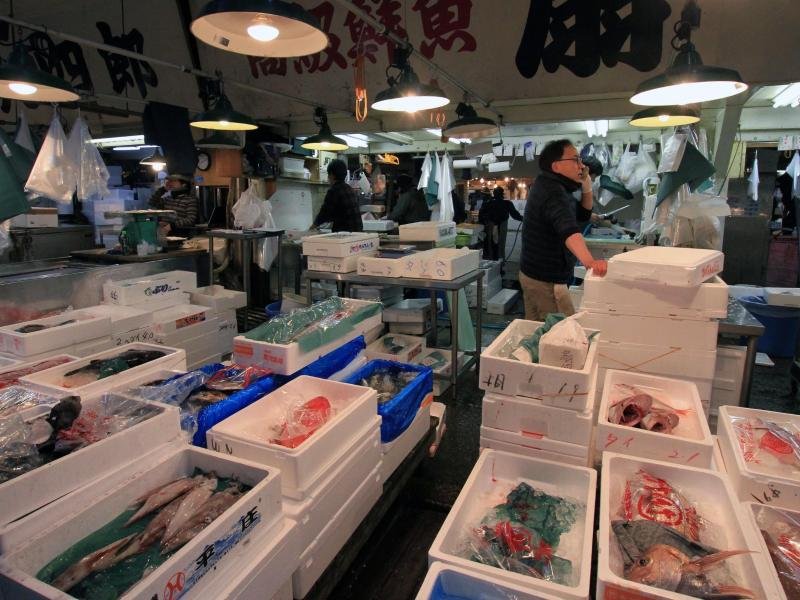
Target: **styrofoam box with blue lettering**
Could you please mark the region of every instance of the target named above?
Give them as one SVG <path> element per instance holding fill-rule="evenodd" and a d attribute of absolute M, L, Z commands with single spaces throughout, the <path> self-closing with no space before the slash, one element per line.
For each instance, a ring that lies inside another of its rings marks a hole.
<path fill-rule="evenodd" d="M 36 578 L 35 574 L 49 562 L 93 531 L 99 529 L 129 508 L 136 498 L 175 479 L 192 475 L 196 469 L 222 477 L 235 479 L 250 488 L 230 507 L 163 563 L 122 595 L 122 599 L 161 597 L 175 573 L 183 573 L 183 594 L 198 598 L 206 597 L 204 591 L 211 588 L 216 578 L 236 573 L 245 557 L 249 556 L 252 545 L 248 541 L 280 533 L 282 522 L 279 471 L 239 459 L 178 443 L 162 445 L 157 451 L 120 466 L 126 477 L 122 481 L 119 476 L 97 479 L 90 485 L 60 499 L 41 509 L 34 515 L 35 523 L 31 524 L 27 539 L 7 549 L 0 558 L 0 584 L 6 597 L 17 598 L 31 596 L 53 599 L 67 598 L 64 593 Z M 210 545 L 215 551 L 207 561 L 197 561 Z"/>
<path fill-rule="evenodd" d="M 375 233 L 358 233 L 339 232 L 303 237 L 303 254 L 307 256 L 341 258 L 364 253 L 377 251 L 379 246 L 379 236 Z"/>
<path fill-rule="evenodd" d="M 168 272 L 119 281 L 109 281 L 103 284 L 104 301 L 111 304 L 128 305 L 139 305 L 172 297 L 181 297 L 182 293 L 195 291 L 197 287 L 197 277 L 195 272 L 185 271 L 170 271 Z"/>

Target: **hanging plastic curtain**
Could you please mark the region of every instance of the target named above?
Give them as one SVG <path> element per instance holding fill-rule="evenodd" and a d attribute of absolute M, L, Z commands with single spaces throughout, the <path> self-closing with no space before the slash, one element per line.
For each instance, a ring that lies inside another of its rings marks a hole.
<path fill-rule="evenodd" d="M 35 157 L 36 153 L 36 149 L 31 135 L 26 113 L 25 111 L 21 109 L 19 115 L 16 134 L 14 139 L 15 143 L 27 150 Z"/>
<path fill-rule="evenodd" d="M 757 152 L 756 150 L 751 173 L 748 179 L 748 197 L 754 201 L 758 200 L 759 172 Z"/>
<path fill-rule="evenodd" d="M 450 157 L 446 152 L 442 159 L 441 164 L 438 191 L 437 189 L 438 207 L 438 222 L 450 222 L 454 220 L 454 209 L 452 197 L 453 181 Z"/>
<path fill-rule="evenodd" d="M 800 152 L 796 151 L 792 159 L 786 169 L 786 174 L 792 178 L 792 197 L 800 197 Z"/>
<path fill-rule="evenodd" d="M 56 110 L 53 115 L 49 129 L 25 186 L 25 190 L 35 195 L 42 196 L 56 201 L 61 204 L 71 204 L 73 194 L 76 187 L 76 177 L 75 173 L 77 166 L 65 152 L 66 138 Z"/>
<path fill-rule="evenodd" d="M 419 180 L 417 190 L 424 190 L 427 188 L 432 168 L 432 162 L 430 152 L 427 152 L 424 159 L 421 170 L 421 175 Z"/>
<path fill-rule="evenodd" d="M 84 120 L 79 116 L 74 123 L 67 140 L 65 153 L 69 156 L 69 160 L 75 165 L 76 185 L 78 199 L 85 200 L 95 195 L 104 196 L 109 194 L 108 185 L 109 173 L 97 147 L 91 143 L 91 136 L 88 126 Z"/>

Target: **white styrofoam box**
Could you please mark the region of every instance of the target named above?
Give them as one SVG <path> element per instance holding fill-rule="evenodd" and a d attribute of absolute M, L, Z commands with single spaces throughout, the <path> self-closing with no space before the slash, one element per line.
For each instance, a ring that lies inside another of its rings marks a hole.
<path fill-rule="evenodd" d="M 431 367 L 435 376 L 446 377 L 450 377 L 452 370 L 452 353 L 451 349 L 437 348 L 423 348 L 422 352 L 413 359 L 413 363 Z M 457 352 L 457 369 L 460 370 L 463 364 L 464 352 Z M 441 353 L 445 359 L 445 363 L 439 366 L 437 366 L 441 361 L 436 359 L 439 357 L 430 357 L 434 353 Z"/>
<path fill-rule="evenodd" d="M 393 322 L 404 323 L 425 323 L 430 320 L 432 311 L 430 299 L 406 299 L 383 311 L 383 321 L 389 323 Z M 441 310 L 441 299 L 437 299 L 437 309 Z"/>
<path fill-rule="evenodd" d="M 309 497 L 302 501 L 295 501 L 288 498 L 283 498 L 283 513 L 290 519 L 298 523 L 297 535 L 302 541 L 300 548 L 304 549 L 311 545 L 318 535 L 331 520 L 339 509 L 382 462 L 380 438 L 380 417 L 376 414 L 366 428 L 362 429 L 339 455 L 332 457 L 326 469 L 327 474 Z"/>
<path fill-rule="evenodd" d="M 106 217 L 106 212 L 121 212 L 126 210 L 124 202 L 95 201 L 93 204 L 93 222 L 95 226 L 114 225 L 123 225 L 123 217 Z"/>
<path fill-rule="evenodd" d="M 800 288 L 790 288 L 766 287 L 764 290 L 764 296 L 768 305 L 795 307 L 800 307 Z"/>
<path fill-rule="evenodd" d="M 117 347 L 133 343 L 155 343 L 156 337 L 152 324 L 152 323 L 142 327 L 128 331 L 120 333 L 112 337 L 113 344 Z"/>
<path fill-rule="evenodd" d="M 426 437 L 431 425 L 431 402 L 426 402 L 418 411 L 408 428 L 393 441 L 381 444 L 382 462 L 380 469 L 383 481 L 387 480 L 402 463 L 420 441 Z"/>
<path fill-rule="evenodd" d="M 430 567 L 417 595 L 415 600 L 437 600 L 445 594 L 447 598 L 457 598 L 461 600 L 483 600 L 491 598 L 522 600 L 560 600 L 559 596 L 540 591 L 533 591 L 528 587 L 508 582 L 483 574 L 476 573 L 470 568 L 463 568 L 438 562 L 434 562 Z"/>
<path fill-rule="evenodd" d="M 647 282 L 632 282 L 618 281 L 589 274 L 584 281 L 581 309 L 590 311 L 645 316 L 668 316 L 696 320 L 706 320 L 714 318 L 726 318 L 728 313 L 728 297 L 729 287 L 723 280 L 716 276 L 696 287 L 683 287 Z"/>
<path fill-rule="evenodd" d="M 100 317 L 108 317 L 111 322 L 111 336 L 116 337 L 130 331 L 145 327 L 152 323 L 152 312 L 131 306 L 126 306 L 111 304 L 101 304 L 81 309 L 85 312 Z"/>
<path fill-rule="evenodd" d="M 486 449 L 480 456 L 429 550 L 429 564 L 437 561 L 465 568 L 474 573 L 521 585 L 531 590 L 541 590 L 561 598 L 576 599 L 589 599 L 594 510 L 597 474 L 594 470 Z M 465 535 L 482 520 L 491 508 L 505 501 L 505 497 L 512 488 L 523 481 L 540 491 L 575 501 L 584 506 L 585 510 L 571 530 L 561 536 L 558 555 L 571 561 L 578 583 L 573 587 L 531 577 L 472 561 L 463 556 Z"/>
<path fill-rule="evenodd" d="M 190 363 L 194 364 L 201 359 L 220 354 L 226 351 L 224 342 L 221 342 L 215 335 L 205 335 L 198 338 L 190 339 L 183 342 L 181 346 L 185 348 L 187 353 L 187 365 Z"/>
<path fill-rule="evenodd" d="M 518 397 L 506 396 L 485 392 L 482 404 L 482 425 L 490 428 L 509 431 L 522 434 L 535 440 L 541 438 L 581 445 L 588 447 L 592 437 L 592 430 L 594 426 L 594 416 L 591 409 L 582 412 L 545 405 L 540 400 Z"/>
<path fill-rule="evenodd" d="M 54 212 L 40 212 L 26 213 L 16 216 L 11 219 L 11 227 L 19 228 L 58 227 L 58 212 L 53 208 Z"/>
<path fill-rule="evenodd" d="M 716 350 L 701 350 L 683 347 L 606 341 L 603 337 L 599 343 L 598 356 L 598 365 L 603 368 L 681 377 L 693 379 L 713 380 L 716 360 Z"/>
<path fill-rule="evenodd" d="M 480 452 L 487 450 L 494 450 L 525 457 L 530 457 L 573 466 L 582 467 L 592 466 L 591 458 L 592 456 L 591 448 L 589 448 L 589 460 L 585 457 L 579 457 L 541 450 L 540 448 L 508 442 L 481 436 L 479 439 L 479 448 Z"/>
<path fill-rule="evenodd" d="M 197 278 L 196 273 L 188 271 L 170 271 L 168 272 L 138 278 L 116 281 L 109 281 L 103 284 L 104 301 L 111 304 L 130 305 L 148 304 L 152 301 L 157 301 L 171 297 L 182 297 L 182 292 L 193 292 L 197 287 Z"/>
<path fill-rule="evenodd" d="M 289 519 L 282 519 L 279 529 L 269 532 L 267 536 L 248 536 L 243 543 L 249 547 L 248 555 L 244 556 L 233 571 L 226 569 L 224 575 L 214 576 L 208 584 L 209 589 L 204 590 L 204 598 L 210 598 L 232 600 L 292 600 L 291 576 L 298 566 L 300 554 L 304 548 L 296 534 L 299 527 L 297 523 Z"/>
<path fill-rule="evenodd" d="M 219 285 L 214 285 L 198 288 L 190 293 L 191 304 L 207 306 L 212 308 L 217 312 L 234 309 L 243 308 L 247 305 L 247 294 L 242 291 L 227 289 Z"/>
<path fill-rule="evenodd" d="M 774 593 L 768 597 L 778 600 L 796 600 L 796 595 L 789 596 L 780 579 L 774 563 L 770 556 L 770 552 L 764 537 L 760 532 L 762 528 L 760 523 L 765 522 L 769 523 L 779 521 L 784 523 L 788 521 L 786 515 L 794 521 L 794 525 L 800 522 L 800 506 L 796 506 L 792 511 L 785 508 L 777 509 L 759 502 L 744 502 L 746 517 L 754 530 L 758 532 L 761 556 L 765 557 L 765 563 L 769 563 L 765 568 L 764 579 L 771 581 Z"/>
<path fill-rule="evenodd" d="M 403 257 L 405 264 L 404 271 L 405 275 L 403 276 L 410 278 L 428 278 L 427 268 L 429 263 L 426 259 L 427 256 L 435 250 L 424 250 L 420 251 L 414 252 Z"/>
<path fill-rule="evenodd" d="M 351 298 L 362 300 L 381 301 L 386 305 L 393 304 L 402 299 L 403 293 L 403 288 L 398 286 L 372 285 L 351 285 L 350 290 Z"/>
<path fill-rule="evenodd" d="M 796 428 L 800 428 L 800 416 L 786 413 L 780 413 L 734 406 L 720 406 L 717 426 L 717 434 L 730 482 L 741 500 L 746 501 L 754 500 L 760 501 L 765 500 L 774 506 L 795 509 L 800 505 L 800 469 L 780 463 L 775 459 L 767 460 L 767 453 L 757 447 L 757 441 L 754 442 L 756 454 L 747 460 L 742 450 L 738 436 L 731 419 L 758 419 L 778 423 L 790 423 Z"/>
<path fill-rule="evenodd" d="M 370 252 L 343 257 L 330 257 L 308 256 L 307 261 L 308 269 L 312 271 L 318 271 L 340 273 L 348 273 L 356 271 L 360 259 L 366 256 L 372 256 L 376 253 L 372 251 Z"/>
<path fill-rule="evenodd" d="M 589 461 L 590 449 L 588 445 L 575 444 L 521 433 L 491 428 L 481 425 L 480 432 L 481 440 L 493 440 L 555 455 L 573 457 L 579 459 L 578 464 L 582 466 L 587 466 Z"/>
<path fill-rule="evenodd" d="M 362 219 L 363 227 L 363 231 L 368 232 L 385 232 L 394 230 L 399 225 L 395 222 L 390 220 L 386 220 Z"/>
<path fill-rule="evenodd" d="M 9 358 L 4 357 L 0 356 L 0 369 L 20 364 L 23 362 L 21 359 Z"/>
<path fill-rule="evenodd" d="M 379 469 L 375 469 L 347 501 L 319 534 L 315 542 L 304 551 L 300 558 L 300 565 L 291 578 L 294 598 L 304 598 L 328 566 L 368 514 L 382 494 L 383 487 Z"/>
<path fill-rule="evenodd" d="M 134 343 L 118 347 L 65 364 L 56 366 L 22 378 L 21 382 L 36 390 L 64 395 L 74 394 L 80 396 L 84 400 L 100 395 L 118 383 L 123 383 L 142 373 L 164 369 L 186 369 L 186 354 L 184 350 L 154 344 Z M 158 351 L 164 354 L 159 358 L 85 385 L 72 388 L 63 387 L 62 381 L 65 374 L 85 366 L 93 360 L 112 358 L 127 350 L 139 350 Z"/>
<path fill-rule="evenodd" d="M 389 323 L 388 325 L 389 333 L 396 334 L 423 336 L 431 329 L 431 324 L 419 323 Z"/>
<path fill-rule="evenodd" d="M 111 336 L 111 322 L 109 318 L 104 316 L 97 316 L 82 310 L 74 310 L 43 318 L 0 327 L 0 347 L 6 352 L 19 356 L 37 355 L 51 350 L 68 347 L 81 342 Z M 49 328 L 29 333 L 22 333 L 17 330 L 28 325 L 43 325 Z M 58 325 L 74 319 L 74 323 Z"/>
<path fill-rule="evenodd" d="M 242 335 L 236 336 L 233 343 L 234 362 L 242 366 L 259 366 L 269 369 L 275 373 L 285 375 L 293 374 L 312 362 L 361 335 L 365 334 L 378 326 L 382 325 L 381 313 L 379 312 L 354 325 L 352 330 L 333 341 L 306 352 L 302 352 L 298 343 L 294 342 L 283 344 L 264 342 L 249 339 Z M 374 304 L 374 302 L 346 298 L 345 303 L 353 308 L 358 309 Z"/>
<path fill-rule="evenodd" d="M 583 369 L 575 370 L 545 365 L 528 363 L 500 356 L 501 350 L 514 340 L 531 336 L 543 324 L 539 322 L 515 319 L 492 343 L 482 354 L 480 364 L 479 388 L 489 392 L 512 396 L 521 396 L 539 399 L 548 405 L 580 411 L 586 411 L 595 399 L 591 397 L 597 372 L 598 349 L 601 336 L 595 336 L 591 343 Z"/>
<path fill-rule="evenodd" d="M 714 446 L 713 446 L 712 469 L 726 475 L 727 471 L 720 447 L 719 440 L 717 435 L 713 435 Z"/>
<path fill-rule="evenodd" d="M 710 468 L 714 445 L 696 386 L 690 382 L 651 375 L 610 370 L 606 374 L 597 420 L 596 451 L 601 452 L 607 451 L 704 468 Z M 639 393 L 650 394 L 656 401 L 652 406 L 663 408 L 667 406 L 679 412 L 679 422 L 670 435 L 612 423 L 608 419 L 609 407 L 624 398 Z"/>
<path fill-rule="evenodd" d="M 238 333 L 238 324 L 235 311 L 226 311 L 217 314 L 216 321 L 218 335 L 230 341 L 230 345 L 232 346 L 233 339 Z"/>
<path fill-rule="evenodd" d="M 575 286 L 567 288 L 569 293 L 573 304 L 573 307 L 576 312 L 582 310 L 583 294 L 583 287 L 573 287 Z"/>
<path fill-rule="evenodd" d="M 75 344 L 69 347 L 69 351 L 73 354 L 79 357 L 84 357 L 99 353 L 114 347 L 114 338 L 110 337 L 104 337 Z"/>
<path fill-rule="evenodd" d="M 283 495 L 300 501 L 313 492 L 314 487 L 326 473 L 330 458 L 338 455 L 365 423 L 371 422 L 377 411 L 377 392 L 370 388 L 305 376 L 300 376 L 214 426 L 207 434 L 208 446 L 215 449 L 223 448 L 228 453 L 281 469 Z M 309 400 L 317 396 L 325 396 L 335 412 L 327 422 L 296 448 L 288 448 L 269 441 L 275 433 L 271 428 L 285 422 L 294 403 Z"/>
<path fill-rule="evenodd" d="M 368 252 L 377 251 L 379 246 L 379 236 L 375 233 L 355 233 L 340 232 L 310 236 L 303 238 L 303 254 L 307 256 L 322 257 L 334 257 L 341 258 Z"/>
<path fill-rule="evenodd" d="M 365 343 L 368 345 L 372 343 L 381 337 L 384 333 L 385 327 L 383 323 L 380 323 L 363 334 L 365 339 Z"/>
<path fill-rule="evenodd" d="M 415 276 L 438 280 L 449 280 L 456 279 L 477 269 L 480 261 L 480 251 L 463 248 L 458 249 L 452 248 L 436 248 L 413 256 L 418 256 L 421 263 L 422 274 L 415 274 Z"/>
<path fill-rule="evenodd" d="M 655 343 L 662 346 L 671 346 L 704 350 L 716 350 L 719 324 L 716 320 L 701 321 L 672 318 L 646 317 L 606 313 L 583 312 L 576 317 L 584 327 L 601 331 L 604 341 L 612 342 L 648 344 Z"/>
<path fill-rule="evenodd" d="M 392 277 L 411 276 L 406 273 L 406 261 L 403 257 L 397 258 L 389 258 L 374 256 L 359 256 L 357 263 L 357 272 L 361 275 L 365 275 L 383 277 Z"/>
<path fill-rule="evenodd" d="M 732 346 L 720 345 L 717 349 L 717 359 L 715 369 L 713 387 L 718 388 L 725 389 L 737 392 L 741 389 L 742 378 L 746 359 L 747 350 L 746 346 Z"/>
<path fill-rule="evenodd" d="M 485 310 L 487 308 L 489 299 L 496 295 L 502 289 L 502 279 L 492 279 L 488 284 L 483 287 L 482 292 L 482 306 Z M 477 308 L 477 285 L 475 281 L 465 288 L 468 302 L 470 308 Z"/>
<path fill-rule="evenodd" d="M 192 341 L 198 340 L 206 337 L 209 343 L 217 338 L 217 318 L 209 318 L 204 320 L 188 325 L 170 333 L 163 333 L 155 332 L 155 336 L 154 343 L 183 348 L 188 352 L 199 349 L 191 345 Z"/>
<path fill-rule="evenodd" d="M 212 312 L 211 307 L 200 305 L 181 304 L 160 310 L 153 313 L 153 329 L 156 334 L 165 337 L 205 321 Z"/>
<path fill-rule="evenodd" d="M 41 466 L 24 474 L 0 484 L 0 525 L 5 525 L 90 482 L 105 473 L 118 469 L 120 465 L 146 453 L 158 446 L 176 438 L 181 434 L 177 409 L 171 406 L 159 405 L 160 412 L 148 419 L 97 442 Z M 102 399 L 87 400 L 82 398 L 83 411 L 102 406 Z M 0 546 L 4 543 L 0 535 Z M 3 552 L 8 549 L 0 547 Z"/>
<path fill-rule="evenodd" d="M 501 289 L 500 291 L 488 300 L 486 311 L 490 314 L 504 315 L 514 306 L 519 296 L 519 291 L 511 289 Z"/>
<path fill-rule="evenodd" d="M 7 596 L 59 599 L 71 597 L 34 578 L 35 574 L 45 565 L 91 532 L 99 529 L 125 511 L 136 498 L 179 477 L 192 475 L 196 468 L 228 478 L 233 478 L 250 487 L 236 502 L 163 563 L 122 595 L 123 599 L 160 597 L 176 574 L 183 573 L 183 594 L 192 593 L 193 597 L 212 597 L 205 594 L 216 578 L 207 574 L 214 573 L 221 577 L 235 573 L 251 549 L 254 540 L 269 538 L 280 532 L 283 519 L 280 510 L 280 474 L 258 465 L 186 445 L 168 445 L 158 455 L 149 457 L 143 462 L 129 462 L 120 468 L 127 476 L 122 482 L 119 477 L 105 477 L 94 481 L 89 489 L 81 489 L 41 509 L 33 516 L 37 521 L 30 538 L 11 548 L 0 559 L 0 573 L 7 579 L 2 582 Z M 210 546 L 215 550 L 205 565 L 196 559 Z M 242 522 L 250 524 L 243 529 Z"/>
<path fill-rule="evenodd" d="M 194 370 L 199 368 L 205 365 L 214 363 L 218 363 L 222 362 L 222 353 L 212 355 L 199 359 L 194 362 L 190 363 L 187 362 L 187 370 Z"/>
<path fill-rule="evenodd" d="M 696 508 L 698 516 L 708 522 L 701 534 L 701 542 L 723 550 L 750 550 L 755 551 L 729 558 L 723 562 L 736 585 L 752 590 L 757 598 L 771 598 L 759 574 L 764 570 L 758 551 L 757 532 L 744 520 L 743 507 L 737 500 L 726 478 L 718 472 L 664 462 L 637 458 L 613 453 L 604 453 L 602 463 L 597 561 L 598 565 L 596 598 L 611 598 L 614 591 L 628 592 L 628 597 L 656 599 L 683 600 L 685 595 L 626 580 L 622 575 L 623 567 L 621 554 L 610 521 L 621 517 L 619 512 L 627 481 L 642 469 L 652 476 L 662 479 L 684 496 Z M 625 598 L 624 593 L 616 598 Z"/>
<path fill-rule="evenodd" d="M 401 242 L 422 241 L 436 242 L 448 238 L 455 238 L 456 234 L 456 224 L 453 222 L 442 223 L 438 222 L 424 221 L 399 226 L 399 239 Z"/>
<path fill-rule="evenodd" d="M 380 359 L 404 363 L 410 363 L 420 354 L 425 346 L 426 342 L 424 338 L 399 334 L 387 334 L 366 347 L 366 355 L 369 360 Z M 391 340 L 391 343 L 401 345 L 402 349 L 396 353 L 390 352 L 387 345 Z"/>
<path fill-rule="evenodd" d="M 658 282 L 662 285 L 673 285 L 683 287 L 691 287 L 698 286 L 723 270 L 724 256 L 721 251 L 691 248 L 647 246 L 613 256 L 608 261 L 607 277 L 613 280 Z"/>
<path fill-rule="evenodd" d="M 62 353 L 54 353 L 42 359 L 34 359 L 14 360 L 11 363 L 0 366 L 0 377 L 12 371 L 18 371 L 24 369 L 29 369 L 36 366 L 43 361 L 47 361 L 57 359 L 66 359 L 70 362 L 77 360 L 79 357 L 73 355 Z M 35 369 L 31 372 L 37 372 Z"/>

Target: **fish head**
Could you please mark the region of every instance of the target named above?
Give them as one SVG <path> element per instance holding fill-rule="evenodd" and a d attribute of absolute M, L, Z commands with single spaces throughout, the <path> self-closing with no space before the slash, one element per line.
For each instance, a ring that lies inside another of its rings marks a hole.
<path fill-rule="evenodd" d="M 625 576 L 628 580 L 664 589 L 673 590 L 677 587 L 681 580 L 683 563 L 686 561 L 686 557 L 676 549 L 664 544 L 658 544 L 651 547 L 639 557 L 627 571 Z"/>

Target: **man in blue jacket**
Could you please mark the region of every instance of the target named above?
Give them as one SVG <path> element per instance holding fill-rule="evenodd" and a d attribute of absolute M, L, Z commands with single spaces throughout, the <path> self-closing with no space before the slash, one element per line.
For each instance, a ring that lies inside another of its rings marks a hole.
<path fill-rule="evenodd" d="M 575 312 L 566 286 L 571 279 L 576 257 L 596 275 L 603 276 L 607 269 L 607 261 L 594 259 L 588 249 L 577 222 L 590 220 L 593 202 L 591 177 L 582 163 L 578 151 L 569 140 L 563 139 L 550 142 L 543 149 L 539 159 L 540 173 L 531 187 L 524 214 L 519 281 L 523 290 L 526 319 L 541 321 L 548 313 L 558 312 L 570 315 Z M 577 205 L 572 194 L 581 189 L 581 201 Z"/>

